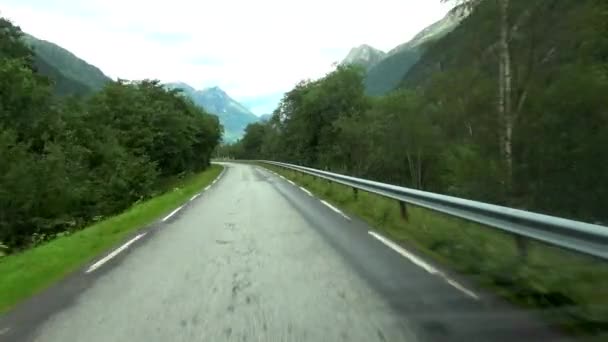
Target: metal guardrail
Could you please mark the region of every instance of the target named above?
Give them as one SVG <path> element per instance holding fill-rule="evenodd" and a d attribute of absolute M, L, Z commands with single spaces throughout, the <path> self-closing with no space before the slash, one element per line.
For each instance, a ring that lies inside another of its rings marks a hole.
<path fill-rule="evenodd" d="M 585 254 L 603 259 L 608 261 L 608 227 L 546 215 L 495 205 L 417 190 L 348 176 L 296 165 L 272 161 L 258 161 L 300 172 L 345 185 L 357 190 L 361 190 L 397 200 L 402 204 L 402 213 L 406 212 L 403 202 L 474 222 L 523 237 L 540 241 L 559 247 L 576 251 Z"/>

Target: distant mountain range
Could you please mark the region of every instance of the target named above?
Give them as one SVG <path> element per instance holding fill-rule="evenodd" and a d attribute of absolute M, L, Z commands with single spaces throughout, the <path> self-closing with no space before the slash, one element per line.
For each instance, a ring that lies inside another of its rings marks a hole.
<path fill-rule="evenodd" d="M 34 64 L 38 71 L 49 78 L 54 84 L 53 88 L 56 94 L 60 96 L 74 95 L 81 96 L 86 96 L 103 88 L 111 79 L 98 68 L 81 59 L 69 51 L 53 43 L 25 34 L 22 39 L 34 50 Z M 227 95 L 221 88 L 214 87 L 202 90 L 197 90 L 184 83 L 172 83 L 166 85 L 172 88 L 179 88 L 198 105 L 210 113 L 218 116 L 224 128 L 224 141 L 231 142 L 238 140 L 243 134 L 245 127 L 250 123 L 259 121 L 259 118 L 248 109 Z"/>
<path fill-rule="evenodd" d="M 40 73 L 50 78 L 55 84 L 54 90 L 59 95 L 86 95 L 101 89 L 106 83 L 113 81 L 98 68 L 79 58 L 69 51 L 53 43 L 25 34 L 23 38 L 27 45 L 31 47 L 35 54 L 34 62 L 36 67 Z"/>
<path fill-rule="evenodd" d="M 165 85 L 172 89 L 179 89 L 195 103 L 205 109 L 206 111 L 219 117 L 220 122 L 224 127 L 224 142 L 233 142 L 241 138 L 247 125 L 251 123 L 257 122 L 261 119 L 248 109 L 238 102 L 230 97 L 228 94 L 218 87 L 214 87 L 198 90 L 185 83 L 178 82 L 176 83 L 169 83 Z"/>
<path fill-rule="evenodd" d="M 439 39 L 454 29 L 460 22 L 461 18 L 449 13 L 442 19 L 426 28 L 417 34 L 413 39 L 394 48 L 387 53 L 383 52 L 368 45 L 362 45 L 351 50 L 341 64 L 353 64 L 360 65 L 366 68 L 367 72 L 365 80 L 365 90 L 368 95 L 383 95 L 398 87 L 404 77 L 413 65 L 417 63 L 428 44 L 433 42 Z"/>

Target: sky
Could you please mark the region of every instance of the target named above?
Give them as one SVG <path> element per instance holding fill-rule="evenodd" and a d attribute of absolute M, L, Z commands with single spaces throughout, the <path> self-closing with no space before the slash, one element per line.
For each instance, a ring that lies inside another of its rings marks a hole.
<path fill-rule="evenodd" d="M 144 79 L 158 79 L 165 82 L 182 81 L 198 89 L 217 85 L 258 115 L 272 112 L 283 94 L 301 80 L 319 78 L 331 71 L 335 62 L 340 62 L 352 47 L 367 44 L 386 51 L 409 40 L 422 29 L 443 17 L 449 8 L 438 0 L 314 0 L 300 1 L 278 0 L 173 0 L 169 1 L 145 0 L 1 0 L 0 15 L 8 18 L 28 33 L 66 48 L 77 56 L 98 67 L 109 77 L 133 80 Z"/>

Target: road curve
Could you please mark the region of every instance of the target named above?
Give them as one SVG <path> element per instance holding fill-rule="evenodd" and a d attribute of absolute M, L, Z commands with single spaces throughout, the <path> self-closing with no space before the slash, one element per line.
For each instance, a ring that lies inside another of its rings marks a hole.
<path fill-rule="evenodd" d="M 368 234 L 370 228 L 357 219 L 343 216 L 297 187 L 263 169 L 249 165 L 227 164 L 223 178 L 148 234 L 131 243 L 120 256 L 88 273 L 84 270 L 66 281 L 86 283 L 57 309 L 39 321 L 22 324 L 29 310 L 36 310 L 36 300 L 45 303 L 45 294 L 2 318 L 6 329 L 12 329 L 14 340 L 49 342 L 84 341 L 90 342 L 105 341 L 400 341 L 473 341 L 554 340 L 558 337 L 541 325 L 537 319 L 479 292 L 477 300 L 449 283 L 448 279 L 431 273 Z"/>

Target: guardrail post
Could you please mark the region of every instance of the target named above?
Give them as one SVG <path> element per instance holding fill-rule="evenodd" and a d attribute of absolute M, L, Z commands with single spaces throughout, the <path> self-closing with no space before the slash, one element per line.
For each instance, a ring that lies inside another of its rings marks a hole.
<path fill-rule="evenodd" d="M 400 211 L 401 217 L 406 221 L 408 221 L 409 217 L 406 204 L 402 201 L 399 201 Z"/>
<path fill-rule="evenodd" d="M 357 188 L 353 188 L 353 193 L 355 201 L 356 200 L 358 199 L 358 190 Z"/>
<path fill-rule="evenodd" d="M 518 252 L 518 254 L 519 258 L 523 260 L 527 259 L 529 253 L 528 244 L 529 246 L 527 239 L 522 236 L 518 235 L 516 236 L 515 237 L 515 241 Z"/>

